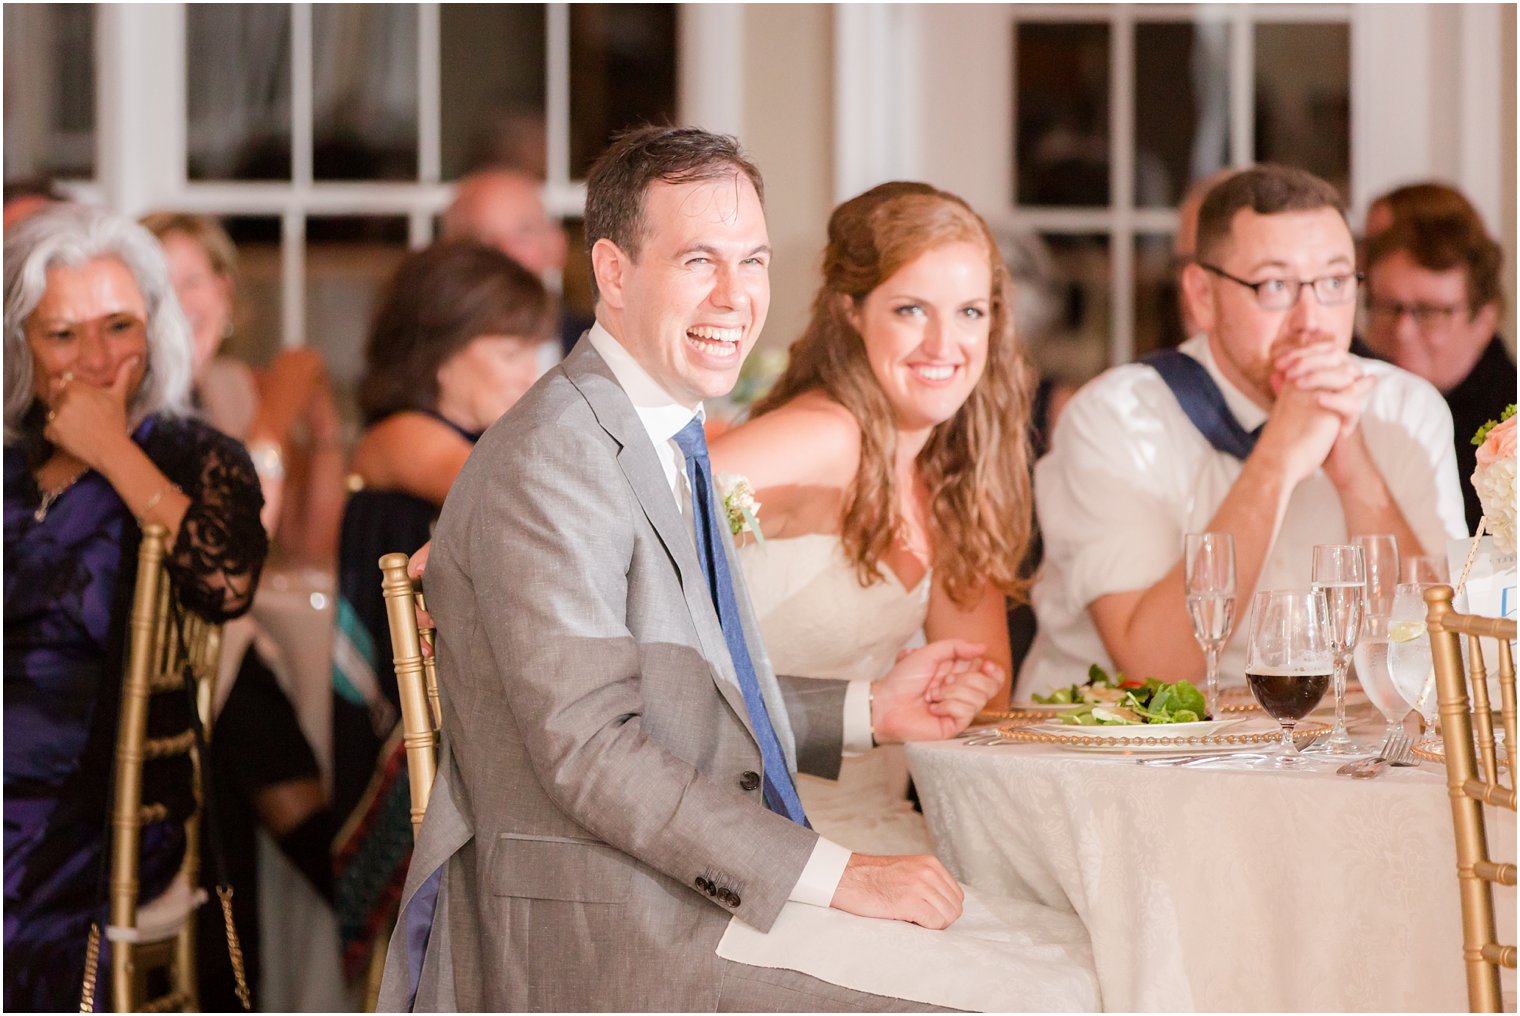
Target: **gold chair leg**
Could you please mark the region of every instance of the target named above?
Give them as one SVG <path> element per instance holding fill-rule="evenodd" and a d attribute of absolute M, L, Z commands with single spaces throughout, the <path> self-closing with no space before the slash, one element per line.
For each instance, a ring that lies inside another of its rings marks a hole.
<path fill-rule="evenodd" d="M 366 973 L 362 1011 L 368 1013 L 376 1011 L 387 957 L 390 935 L 386 933 L 377 938 Z"/>
<path fill-rule="evenodd" d="M 198 915 L 192 910 L 176 937 L 174 978 L 172 982 L 174 991 L 183 998 L 185 1011 L 190 1012 L 200 1011 L 200 1002 L 198 994 L 197 943 L 197 927 Z"/>

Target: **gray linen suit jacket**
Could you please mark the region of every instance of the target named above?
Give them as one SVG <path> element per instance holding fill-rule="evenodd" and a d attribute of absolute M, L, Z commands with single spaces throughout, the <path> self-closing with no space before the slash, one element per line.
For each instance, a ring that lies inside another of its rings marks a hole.
<path fill-rule="evenodd" d="M 774 921 L 814 847 L 816 834 L 763 808 L 758 781 L 762 760 L 692 540 L 648 435 L 606 363 L 584 338 L 564 363 L 550 372 L 480 440 L 447 497 L 434 540 L 425 583 L 439 629 L 439 678 L 444 720 L 439 774 L 412 859 L 403 906 L 440 866 L 437 902 L 415 1002 L 417 1010 L 713 1010 L 725 975 L 714 948 L 732 914 L 763 931 Z M 758 625 L 731 555 L 747 639 L 778 733 L 801 770 L 832 778 L 840 766 L 844 682 L 777 680 L 762 647 Z M 402 919 L 393 938 L 379 1008 L 405 1009 L 423 938 Z"/>

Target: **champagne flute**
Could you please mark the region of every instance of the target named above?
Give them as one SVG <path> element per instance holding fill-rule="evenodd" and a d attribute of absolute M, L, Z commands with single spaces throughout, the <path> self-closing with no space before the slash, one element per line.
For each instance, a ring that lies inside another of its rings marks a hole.
<path fill-rule="evenodd" d="M 1312 585 L 1325 594 L 1330 621 L 1330 639 L 1334 665 L 1335 723 L 1330 737 L 1323 745 L 1310 749 L 1316 753 L 1337 756 L 1364 754 L 1367 749 L 1353 740 L 1347 731 L 1345 721 L 1346 678 L 1353 651 L 1359 640 L 1362 622 L 1364 587 L 1366 579 L 1365 564 L 1361 548 L 1355 545 L 1318 545 L 1313 548 Z"/>
<path fill-rule="evenodd" d="M 1235 555 L 1232 535 L 1226 531 L 1185 535 L 1185 578 L 1186 601 L 1196 640 L 1205 653 L 1207 662 L 1205 698 L 1209 718 L 1219 719 L 1219 658 L 1231 631 L 1236 591 Z"/>
<path fill-rule="evenodd" d="M 1279 721 L 1283 731 L 1278 751 L 1258 765 L 1269 768 L 1294 769 L 1307 767 L 1306 761 L 1292 740 L 1293 727 L 1319 704 L 1331 682 L 1334 666 L 1329 609 L 1323 590 L 1265 590 L 1255 595 L 1251 610 L 1245 672 L 1250 691 L 1265 711 Z"/>

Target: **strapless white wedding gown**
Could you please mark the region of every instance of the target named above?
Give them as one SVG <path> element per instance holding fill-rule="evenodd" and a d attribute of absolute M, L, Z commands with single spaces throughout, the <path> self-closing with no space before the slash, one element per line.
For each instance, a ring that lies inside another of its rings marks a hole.
<path fill-rule="evenodd" d="M 931 578 L 927 573 L 914 589 L 905 589 L 889 568 L 883 581 L 862 588 L 837 535 L 816 534 L 747 544 L 737 552 L 775 672 L 802 677 L 875 680 L 892 668 L 898 651 L 921 630 L 927 611 Z M 906 799 L 908 768 L 902 746 L 885 746 L 845 759 L 837 782 L 799 773 L 798 790 L 811 825 L 822 835 L 853 851 L 878 854 L 933 853 L 933 843 L 922 817 Z"/>

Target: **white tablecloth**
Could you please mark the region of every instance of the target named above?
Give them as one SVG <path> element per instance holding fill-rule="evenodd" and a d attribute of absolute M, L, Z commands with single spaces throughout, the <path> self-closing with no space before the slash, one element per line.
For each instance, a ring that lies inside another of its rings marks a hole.
<path fill-rule="evenodd" d="M 1103 1003 L 1108 1011 L 1465 1011 L 1467 1007 L 1449 800 L 1440 766 L 1393 770 L 1371 781 L 1334 775 L 1333 769 L 1305 774 L 1135 765 L 1135 760 L 1076 753 L 1044 745 L 977 747 L 954 741 L 909 745 L 909 762 L 941 859 L 968 886 L 1072 910 L 1089 932 Z M 1490 830 L 1498 830 L 1495 853 L 1515 857 L 1514 815 L 1490 812 Z M 1500 938 L 1515 929 L 1514 890 L 1497 889 Z"/>
<path fill-rule="evenodd" d="M 900 921 L 879 920 L 797 902 L 787 902 L 769 932 L 762 933 L 733 917 L 716 950 L 720 957 L 749 965 L 793 970 L 856 990 L 960 1010 L 998 1012 L 1094 1012 L 1100 1003 L 1086 933 L 1074 915 L 1025 901 L 980 895 L 968 889 L 963 914 L 946 930 L 931 930 Z"/>

